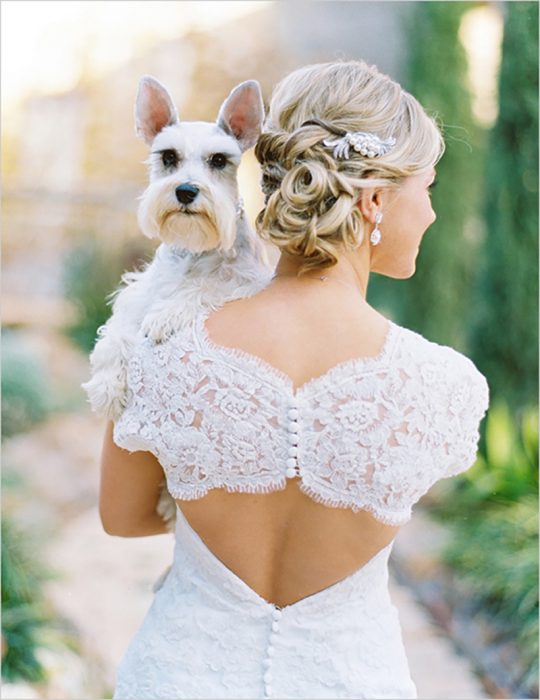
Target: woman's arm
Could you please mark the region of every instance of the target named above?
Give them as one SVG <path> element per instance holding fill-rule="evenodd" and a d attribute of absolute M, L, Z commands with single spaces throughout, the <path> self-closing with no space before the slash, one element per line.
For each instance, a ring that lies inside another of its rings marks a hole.
<path fill-rule="evenodd" d="M 113 423 L 108 422 L 102 450 L 99 507 L 100 518 L 104 529 L 108 534 L 124 537 L 136 537 L 154 535 L 168 532 L 165 521 L 155 512 L 160 493 L 160 486 L 164 478 L 163 469 L 155 457 L 149 452 L 129 452 L 117 446 L 112 439 Z"/>

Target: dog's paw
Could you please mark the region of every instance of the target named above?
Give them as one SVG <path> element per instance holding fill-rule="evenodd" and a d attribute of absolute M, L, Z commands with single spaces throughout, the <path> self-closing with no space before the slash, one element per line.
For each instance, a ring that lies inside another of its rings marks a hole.
<path fill-rule="evenodd" d="M 89 402 L 93 411 L 99 415 L 105 417 L 114 421 L 119 418 L 125 408 L 126 402 L 127 385 L 124 372 L 117 371 L 113 372 L 100 371 L 94 374 L 89 381 L 81 385 L 87 394 Z"/>
<path fill-rule="evenodd" d="M 161 342 L 167 339 L 174 331 L 167 314 L 163 312 L 159 312 L 155 313 L 149 313 L 144 319 L 141 326 L 142 332 L 144 336 L 157 343 Z"/>
<path fill-rule="evenodd" d="M 185 327 L 191 320 L 188 316 L 185 309 L 181 311 L 176 310 L 162 309 L 155 312 L 149 312 L 144 319 L 141 325 L 141 329 L 144 336 L 157 343 L 165 341 L 176 332 Z"/>
<path fill-rule="evenodd" d="M 174 532 L 176 521 L 176 513 L 177 507 L 176 502 L 168 490 L 165 479 L 160 486 L 160 493 L 156 509 L 156 511 L 164 521 L 169 531 Z"/>
<path fill-rule="evenodd" d="M 118 420 L 122 414 L 126 406 L 126 397 L 124 392 L 121 397 L 116 397 L 111 400 L 109 406 L 108 405 L 107 417 L 114 422 Z"/>

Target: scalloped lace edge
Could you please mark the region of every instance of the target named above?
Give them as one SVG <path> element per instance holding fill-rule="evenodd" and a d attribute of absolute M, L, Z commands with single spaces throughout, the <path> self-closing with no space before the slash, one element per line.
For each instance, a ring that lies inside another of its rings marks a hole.
<path fill-rule="evenodd" d="M 411 518 L 411 511 L 392 512 L 379 510 L 376 506 L 367 502 L 360 504 L 352 499 L 346 499 L 327 496 L 299 479 L 299 488 L 304 494 L 320 504 L 332 508 L 347 508 L 355 512 L 366 511 L 385 525 L 398 526 L 405 524 Z M 261 484 L 252 485 L 217 483 L 203 487 L 183 489 L 168 484 L 168 490 L 173 498 L 181 500 L 195 500 L 203 497 L 212 489 L 222 489 L 230 493 L 248 493 L 252 494 L 271 493 L 286 488 L 287 478 L 281 477 L 271 484 L 259 485 Z"/>

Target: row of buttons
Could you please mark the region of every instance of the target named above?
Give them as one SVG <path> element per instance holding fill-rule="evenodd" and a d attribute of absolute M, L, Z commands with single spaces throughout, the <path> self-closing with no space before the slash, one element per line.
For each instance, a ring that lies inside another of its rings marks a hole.
<path fill-rule="evenodd" d="M 299 413 L 296 401 L 293 397 L 288 412 L 288 417 L 289 421 L 288 425 L 289 443 L 286 475 L 289 479 L 299 475 L 299 470 L 297 462 L 298 448 L 298 429 L 299 431 L 298 420 Z"/>
<path fill-rule="evenodd" d="M 271 669 L 272 661 L 272 657 L 274 656 L 275 650 L 273 642 L 274 643 L 279 632 L 279 621 L 282 615 L 282 611 L 275 606 L 272 615 L 271 631 L 269 642 L 267 649 L 267 655 L 263 662 L 265 670 L 263 678 L 264 682 L 265 697 L 270 699 L 272 691 L 272 673 Z"/>
<path fill-rule="evenodd" d="M 295 398 L 292 398 L 288 411 L 288 441 L 289 443 L 286 475 L 289 479 L 299 475 L 299 468 L 297 462 L 299 437 L 298 439 L 299 426 L 298 423 L 299 412 Z M 272 691 L 272 674 L 271 669 L 272 661 L 275 651 L 273 643 L 279 632 L 279 621 L 282 615 L 282 610 L 275 606 L 272 612 L 272 618 L 270 640 L 267 649 L 267 655 L 263 662 L 265 670 L 263 678 L 264 682 L 265 697 L 270 699 Z"/>

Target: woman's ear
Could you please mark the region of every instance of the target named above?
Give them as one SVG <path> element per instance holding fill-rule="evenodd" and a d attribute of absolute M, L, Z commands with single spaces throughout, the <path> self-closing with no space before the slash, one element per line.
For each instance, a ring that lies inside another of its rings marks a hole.
<path fill-rule="evenodd" d="M 362 189 L 357 205 L 361 213 L 365 220 L 374 223 L 376 213 L 381 209 L 381 195 L 380 190 L 373 188 L 365 188 L 367 189 Z"/>

